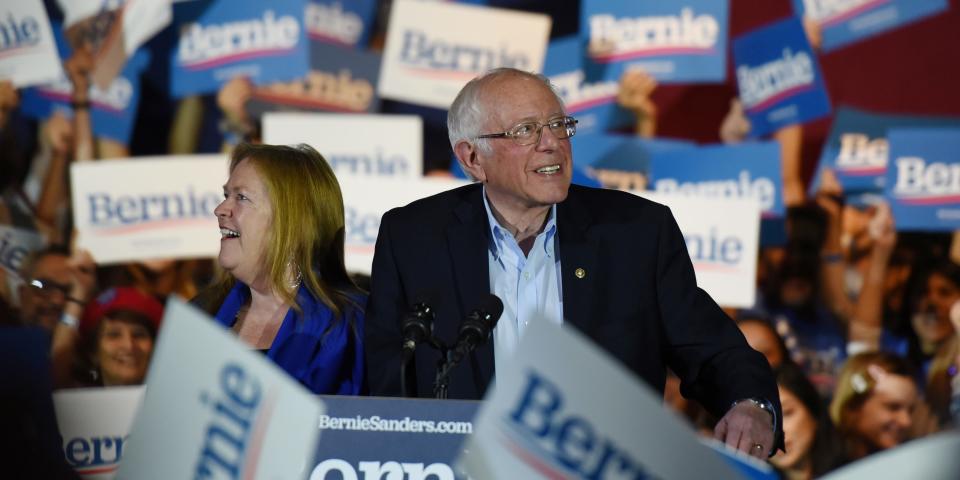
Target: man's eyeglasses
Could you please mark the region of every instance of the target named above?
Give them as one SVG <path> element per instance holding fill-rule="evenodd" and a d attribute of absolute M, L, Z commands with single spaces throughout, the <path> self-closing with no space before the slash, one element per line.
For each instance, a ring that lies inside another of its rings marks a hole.
<path fill-rule="evenodd" d="M 68 298 L 69 294 L 70 286 L 58 283 L 47 279 L 38 278 L 30 280 L 29 285 L 45 296 L 51 296 L 55 294 L 61 295 Z"/>
<path fill-rule="evenodd" d="M 572 137 L 576 132 L 576 126 L 578 122 L 575 118 L 568 116 L 552 118 L 545 123 L 541 123 L 536 121 L 529 121 L 520 123 L 505 132 L 479 135 L 476 139 L 489 138 L 510 138 L 517 144 L 522 146 L 540 143 L 543 127 L 548 127 L 554 136 L 559 139 L 566 139 Z"/>

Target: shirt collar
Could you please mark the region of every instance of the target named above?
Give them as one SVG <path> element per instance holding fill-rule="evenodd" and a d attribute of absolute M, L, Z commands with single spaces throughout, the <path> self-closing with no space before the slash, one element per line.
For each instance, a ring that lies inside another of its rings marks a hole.
<path fill-rule="evenodd" d="M 493 214 L 486 193 L 486 189 L 484 185 L 482 192 L 482 197 L 488 220 L 488 225 L 490 229 L 491 237 L 489 248 L 495 259 L 500 259 L 501 244 L 508 238 L 515 243 L 515 241 L 509 231 L 500 224 Z M 548 214 L 547 222 L 542 231 L 539 235 L 544 234 L 545 238 L 543 244 L 544 251 L 548 256 L 553 257 L 554 251 L 554 238 L 557 229 L 556 220 L 556 211 L 557 205 L 553 204 Z"/>

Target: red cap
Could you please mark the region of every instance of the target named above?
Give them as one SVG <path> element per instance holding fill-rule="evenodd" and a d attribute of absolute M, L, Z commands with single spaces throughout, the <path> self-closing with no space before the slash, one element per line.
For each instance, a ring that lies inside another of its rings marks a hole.
<path fill-rule="evenodd" d="M 80 334 L 87 335 L 94 331 L 103 317 L 117 310 L 129 310 L 143 315 L 148 318 L 155 329 L 159 329 L 163 313 L 163 306 L 157 299 L 133 287 L 114 287 L 103 292 L 86 306 L 80 324 Z"/>

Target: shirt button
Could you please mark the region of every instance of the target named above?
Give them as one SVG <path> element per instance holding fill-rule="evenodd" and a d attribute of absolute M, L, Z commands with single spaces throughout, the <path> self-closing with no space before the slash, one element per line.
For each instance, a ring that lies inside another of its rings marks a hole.
<path fill-rule="evenodd" d="M 532 275 L 528 272 L 524 272 L 523 275 L 524 279 L 529 280 L 531 276 Z"/>

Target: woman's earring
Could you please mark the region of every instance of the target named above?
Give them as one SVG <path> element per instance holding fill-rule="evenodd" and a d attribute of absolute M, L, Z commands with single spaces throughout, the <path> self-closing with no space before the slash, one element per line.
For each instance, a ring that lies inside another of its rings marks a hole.
<path fill-rule="evenodd" d="M 302 273 L 298 265 L 297 265 L 292 262 L 288 263 L 289 268 L 292 268 L 295 272 L 294 277 L 290 285 L 291 289 L 296 290 L 298 289 L 301 283 L 302 279 Z"/>

